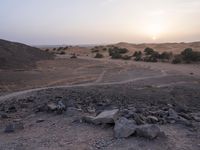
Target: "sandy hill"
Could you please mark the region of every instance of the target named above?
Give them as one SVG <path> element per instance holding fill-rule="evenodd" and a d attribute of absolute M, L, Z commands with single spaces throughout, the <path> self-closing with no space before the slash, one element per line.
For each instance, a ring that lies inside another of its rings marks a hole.
<path fill-rule="evenodd" d="M 179 53 L 185 49 L 186 48 L 191 48 L 196 51 L 200 51 L 200 42 L 184 43 L 161 43 L 157 44 L 153 43 L 153 44 L 148 43 L 146 44 L 147 43 L 141 44 L 133 44 L 122 42 L 121 43 L 115 44 L 115 46 L 123 48 L 126 48 L 130 50 L 128 51 L 135 51 L 139 50 L 143 51 L 146 47 L 150 47 L 160 52 L 167 51 L 169 52 L 170 51 L 174 53 Z"/>
<path fill-rule="evenodd" d="M 27 67 L 34 66 L 36 61 L 42 60 L 45 59 L 49 59 L 53 58 L 53 55 L 49 53 L 43 51 L 37 48 L 31 47 L 24 44 L 12 42 L 0 39 L 0 69 L 16 69 L 23 68 Z"/>

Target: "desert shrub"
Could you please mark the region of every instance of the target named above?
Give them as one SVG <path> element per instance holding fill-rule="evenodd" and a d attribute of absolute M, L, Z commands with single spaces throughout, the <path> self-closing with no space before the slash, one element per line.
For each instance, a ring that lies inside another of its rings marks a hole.
<path fill-rule="evenodd" d="M 170 60 L 172 58 L 173 54 L 172 52 L 162 52 L 159 57 L 159 59 L 166 60 Z"/>
<path fill-rule="evenodd" d="M 157 62 L 158 61 L 156 57 L 152 56 L 146 56 L 145 58 L 144 56 L 144 61 L 147 62 Z"/>
<path fill-rule="evenodd" d="M 182 62 L 182 60 L 181 55 L 175 55 L 172 61 L 172 64 L 178 64 Z"/>
<path fill-rule="evenodd" d="M 53 48 L 53 51 L 56 51 L 56 48 Z"/>
<path fill-rule="evenodd" d="M 145 56 L 146 55 L 150 55 L 154 53 L 154 50 L 151 48 L 148 47 L 144 49 Z"/>
<path fill-rule="evenodd" d="M 146 52 L 148 51 L 145 52 L 146 54 L 145 58 L 144 56 L 144 61 L 149 62 L 157 62 L 160 56 L 160 54 L 156 51 L 152 50 L 154 51 L 150 51 Z M 148 52 L 148 56 L 147 54 Z"/>
<path fill-rule="evenodd" d="M 123 58 L 121 59 L 126 60 L 130 60 L 131 58 L 131 56 L 125 55 L 121 57 Z"/>
<path fill-rule="evenodd" d="M 61 51 L 60 54 L 61 55 L 67 54 L 64 52 L 66 51 Z"/>
<path fill-rule="evenodd" d="M 124 48 L 112 47 L 114 48 L 109 48 L 109 55 L 112 56 L 112 55 L 117 53 L 122 54 L 124 54 L 128 52 L 129 51 L 125 48 Z"/>
<path fill-rule="evenodd" d="M 112 53 L 111 58 L 114 59 L 121 59 L 122 57 L 122 55 L 120 53 L 116 52 L 114 53 Z"/>
<path fill-rule="evenodd" d="M 193 51 L 191 48 L 189 48 L 185 49 L 185 50 L 181 52 L 181 54 L 183 61 L 185 61 L 187 63 L 193 62 L 200 61 L 200 52 Z"/>
<path fill-rule="evenodd" d="M 142 61 L 142 56 L 137 56 L 133 59 L 136 61 Z"/>
<path fill-rule="evenodd" d="M 49 49 L 45 49 L 46 53 L 47 52 L 51 51 Z"/>
<path fill-rule="evenodd" d="M 104 56 L 102 54 L 98 53 L 95 55 L 95 58 L 103 58 Z"/>

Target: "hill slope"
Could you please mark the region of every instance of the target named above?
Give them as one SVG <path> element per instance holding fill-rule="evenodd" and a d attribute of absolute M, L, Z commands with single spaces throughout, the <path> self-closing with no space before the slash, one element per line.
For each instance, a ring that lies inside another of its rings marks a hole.
<path fill-rule="evenodd" d="M 32 67 L 35 65 L 36 61 L 53 58 L 53 55 L 49 53 L 43 51 L 37 48 L 32 47 L 24 44 L 12 42 L 0 39 L 0 69 L 17 69 L 21 68 Z"/>

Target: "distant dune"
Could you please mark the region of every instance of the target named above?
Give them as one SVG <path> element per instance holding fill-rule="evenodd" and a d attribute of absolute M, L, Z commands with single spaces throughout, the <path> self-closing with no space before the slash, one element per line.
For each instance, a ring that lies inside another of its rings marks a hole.
<path fill-rule="evenodd" d="M 34 66 L 36 61 L 53 58 L 53 55 L 49 53 L 43 51 L 37 48 L 32 47 L 19 43 L 12 42 L 0 39 L 0 69 L 18 69 L 32 66 L 32 67 Z"/>
<path fill-rule="evenodd" d="M 134 44 L 122 42 L 121 43 L 115 44 L 115 46 L 123 48 L 126 48 L 130 50 L 128 51 L 136 51 L 140 50 L 142 51 L 147 47 L 149 47 L 154 49 L 160 52 L 166 51 L 176 53 L 180 53 L 182 51 L 186 48 L 191 48 L 196 51 L 200 51 L 200 42 L 184 43 L 163 43 L 157 44 L 151 43 L 153 44 L 149 43 L 139 44 Z"/>

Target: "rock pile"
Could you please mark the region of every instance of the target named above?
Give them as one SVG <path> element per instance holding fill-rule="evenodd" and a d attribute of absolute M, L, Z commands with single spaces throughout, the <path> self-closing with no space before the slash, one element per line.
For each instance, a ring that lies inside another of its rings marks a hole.
<path fill-rule="evenodd" d="M 126 138 L 132 136 L 130 135 L 134 135 L 150 139 L 155 139 L 156 137 L 166 135 L 159 129 L 159 124 L 175 123 L 180 124 L 187 126 L 192 126 L 191 120 L 194 120 L 195 118 L 185 112 L 181 111 L 179 113 L 174 110 L 174 109 L 170 107 L 171 108 L 165 108 L 153 111 L 148 110 L 144 111 L 135 108 L 119 110 L 118 109 L 108 110 L 102 112 L 98 115 L 96 117 L 92 116 L 87 116 L 83 117 L 83 121 L 89 123 L 96 124 L 94 125 L 105 124 L 114 124 L 114 136 L 117 138 Z M 198 120 L 198 115 L 196 115 L 196 120 Z"/>

